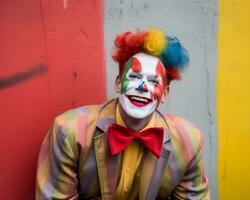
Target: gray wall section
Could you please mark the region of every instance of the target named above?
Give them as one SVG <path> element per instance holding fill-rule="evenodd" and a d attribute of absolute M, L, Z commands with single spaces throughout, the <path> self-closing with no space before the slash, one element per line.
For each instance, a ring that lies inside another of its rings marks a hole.
<path fill-rule="evenodd" d="M 118 69 L 117 64 L 113 62 L 110 56 L 115 36 L 122 32 L 139 28 L 147 29 L 151 27 L 158 27 L 163 29 L 167 34 L 177 36 L 188 50 L 190 54 L 190 66 L 183 74 L 182 80 L 171 84 L 169 97 L 167 103 L 163 104 L 160 108 L 163 112 L 168 112 L 186 118 L 194 123 L 203 133 L 205 140 L 205 170 L 210 182 L 211 192 L 211 199 L 214 200 L 218 199 L 217 182 L 217 139 L 216 116 L 215 87 L 217 63 L 217 9 L 218 5 L 216 0 L 150 0 L 106 0 L 105 5 L 105 37 L 107 80 L 107 93 L 109 98 L 116 96 L 113 90 L 113 85 Z"/>

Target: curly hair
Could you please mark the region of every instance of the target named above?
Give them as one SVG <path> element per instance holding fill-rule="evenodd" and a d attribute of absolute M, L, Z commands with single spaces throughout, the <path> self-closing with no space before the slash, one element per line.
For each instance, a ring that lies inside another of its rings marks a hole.
<path fill-rule="evenodd" d="M 166 70 L 166 75 L 169 82 L 173 80 L 181 80 L 181 71 L 188 66 L 189 62 L 189 55 L 187 51 L 181 44 L 179 40 L 175 37 L 167 36 L 164 32 L 159 29 L 150 29 L 147 31 L 137 29 L 136 31 L 132 32 L 125 32 L 118 35 L 115 39 L 114 44 L 114 48 L 112 56 L 113 60 L 119 64 L 119 76 L 120 76 L 127 61 L 134 55 L 140 52 L 146 53 L 150 55 L 158 57 L 162 62 Z"/>

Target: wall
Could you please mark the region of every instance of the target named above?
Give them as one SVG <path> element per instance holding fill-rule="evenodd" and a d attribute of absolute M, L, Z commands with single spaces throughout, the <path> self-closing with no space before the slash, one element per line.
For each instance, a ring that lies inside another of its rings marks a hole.
<path fill-rule="evenodd" d="M 20 200 L 34 200 L 34 194 L 36 162 L 40 145 L 55 116 L 70 108 L 92 103 L 100 103 L 106 99 L 106 93 L 104 63 L 103 30 L 103 2 L 98 0 L 84 1 L 58 1 L 32 0 L 18 1 L 0 0 L 0 7 L 0 87 L 0 193 L 1 199 Z"/>
<path fill-rule="evenodd" d="M 249 91 L 250 83 L 250 65 L 249 61 L 250 43 L 250 25 L 249 21 L 250 15 L 249 10 L 250 2 L 245 0 L 236 1 L 230 0 L 220 0 L 219 8 L 220 16 L 219 14 L 218 53 L 219 60 L 218 67 L 217 92 L 218 129 L 219 148 L 218 165 L 219 198 L 223 200 L 238 199 L 250 199 L 250 188 L 249 184 L 250 180 L 250 173 L 249 175 L 250 163 L 249 157 L 250 135 L 249 121 L 250 111 L 250 95 Z"/>
<path fill-rule="evenodd" d="M 206 172 L 210 180 L 212 199 L 217 199 L 217 141 L 215 95 L 215 88 L 217 65 L 217 0 L 204 1 L 200 0 L 177 0 L 173 1 L 159 0 L 154 1 L 148 0 L 132 1 L 134 0 L 106 0 L 105 9 L 105 38 L 107 74 L 107 88 L 108 97 L 112 98 L 115 94 L 113 90 L 113 83 L 117 73 L 117 65 L 111 60 L 110 55 L 115 35 L 125 31 L 141 28 L 160 27 L 169 34 L 175 35 L 182 41 L 184 45 L 189 51 L 191 60 L 189 69 L 183 75 L 183 80 L 179 82 L 174 82 L 171 86 L 169 100 L 160 108 L 164 112 L 169 112 L 186 118 L 190 120 L 201 129 L 205 138 L 205 156 Z"/>
<path fill-rule="evenodd" d="M 116 34 L 137 28 L 160 27 L 169 34 L 177 35 L 189 51 L 191 58 L 190 68 L 183 74 L 182 81 L 172 83 L 168 102 L 161 106 L 161 110 L 185 117 L 193 122 L 201 129 L 205 137 L 205 156 L 206 172 L 210 180 L 212 199 L 250 199 L 249 185 L 250 179 L 248 172 L 250 165 L 248 159 L 250 138 L 249 133 L 250 97 L 248 92 L 250 83 L 248 58 L 250 25 L 248 21 L 249 17 L 249 2 L 245 0 L 234 1 L 222 0 L 174 0 L 142 0 L 138 1 L 128 0 L 108 0 L 104 2 L 100 0 L 79 0 L 75 1 L 63 0 L 46 1 L 42 0 L 11 1 L 1 0 L 0 5 L 0 139 L 0 187 L 1 199 L 34 199 L 35 175 L 37 158 L 39 147 L 45 135 L 55 116 L 70 108 L 86 104 L 99 103 L 114 96 L 113 84 L 117 71 L 117 67 L 110 57 L 112 43 Z M 103 40 L 105 39 L 106 69 L 105 64 Z M 218 155 L 218 181 L 217 178 L 217 153 Z M 217 22 L 219 26 L 218 38 L 217 42 Z M 218 65 L 217 62 L 217 46 L 218 48 Z M 218 117 L 218 132 L 217 129 L 217 115 Z M 107 73 L 107 82 L 104 74 Z"/>

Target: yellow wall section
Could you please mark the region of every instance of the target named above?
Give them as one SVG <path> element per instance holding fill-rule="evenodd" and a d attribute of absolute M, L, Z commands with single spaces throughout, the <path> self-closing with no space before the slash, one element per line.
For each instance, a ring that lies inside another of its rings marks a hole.
<path fill-rule="evenodd" d="M 235 199 L 244 200 L 250 199 L 250 0 L 219 0 L 219 22 L 218 45 L 218 61 L 217 100 L 219 152 L 218 161 L 218 174 L 219 194 L 220 200 L 231 200 Z"/>

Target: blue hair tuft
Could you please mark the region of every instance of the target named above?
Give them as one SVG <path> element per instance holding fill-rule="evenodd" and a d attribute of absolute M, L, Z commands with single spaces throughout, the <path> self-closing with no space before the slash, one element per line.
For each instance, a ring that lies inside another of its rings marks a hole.
<path fill-rule="evenodd" d="M 179 70 L 183 70 L 189 63 L 189 55 L 186 49 L 183 47 L 182 46 L 179 40 L 175 37 L 171 37 L 167 36 L 166 38 L 168 42 L 167 48 L 164 50 L 161 56 L 162 57 L 162 61 L 165 67 L 170 68 L 174 68 Z"/>

